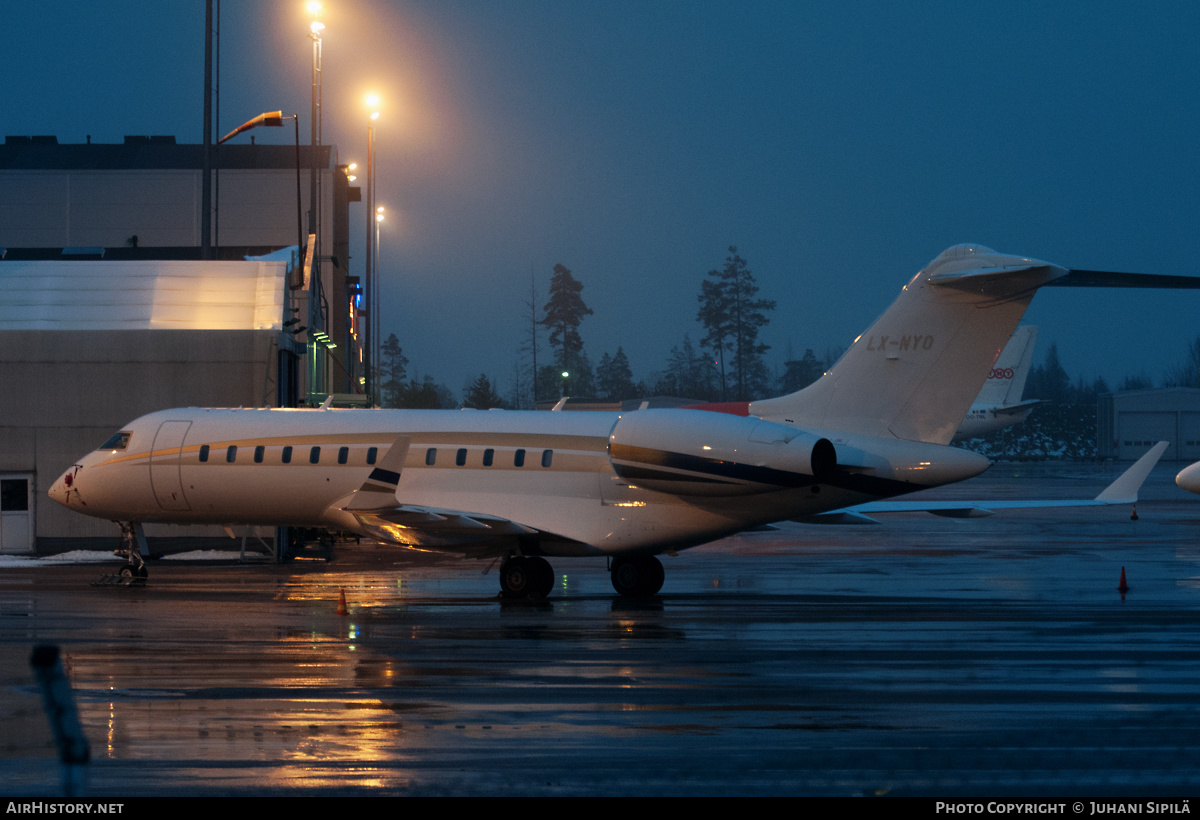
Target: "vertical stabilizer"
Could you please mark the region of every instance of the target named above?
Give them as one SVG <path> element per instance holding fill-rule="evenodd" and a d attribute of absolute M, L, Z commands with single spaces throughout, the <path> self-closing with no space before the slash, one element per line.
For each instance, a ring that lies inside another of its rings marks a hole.
<path fill-rule="evenodd" d="M 943 252 L 905 286 L 897 299 L 822 378 L 805 389 L 783 397 L 752 403 L 749 413 L 766 419 L 815 428 L 945 444 L 949 442 L 981 388 L 1001 349 L 1006 345 L 1037 288 L 1069 273 L 1066 269 L 1037 260 L 1001 254 L 980 245 L 958 245 Z"/>
<path fill-rule="evenodd" d="M 985 384 L 973 403 L 973 407 L 998 408 L 1020 404 L 1031 365 L 1038 327 L 1022 324 L 1015 331 L 988 374 Z"/>

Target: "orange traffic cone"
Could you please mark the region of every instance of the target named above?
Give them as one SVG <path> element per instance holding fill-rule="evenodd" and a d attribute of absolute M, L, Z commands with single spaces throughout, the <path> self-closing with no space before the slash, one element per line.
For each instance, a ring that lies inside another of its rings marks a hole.
<path fill-rule="evenodd" d="M 336 615 L 343 616 L 348 615 L 344 588 L 340 588 L 340 593 L 338 607 Z"/>
<path fill-rule="evenodd" d="M 1126 576 L 1125 569 L 1126 568 L 1122 567 L 1118 589 L 1122 593 L 1127 592 L 1129 588 L 1126 581 Z"/>

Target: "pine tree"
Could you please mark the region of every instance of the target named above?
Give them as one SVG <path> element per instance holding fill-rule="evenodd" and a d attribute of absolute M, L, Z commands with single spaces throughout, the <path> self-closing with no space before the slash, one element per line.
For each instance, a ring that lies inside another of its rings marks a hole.
<path fill-rule="evenodd" d="M 775 309 L 775 301 L 755 298 L 759 289 L 746 261 L 737 255 L 737 247 L 731 245 L 724 269 L 709 271 L 698 296 L 701 305 L 697 318 L 707 332 L 700 344 L 712 350 L 719 362 L 722 399 L 729 399 L 726 368 L 726 353 L 731 354 L 736 400 L 749 400 L 756 391 L 765 390 L 767 373 L 760 357 L 770 347 L 758 342 L 758 333 L 770 322 L 765 313 Z"/>
<path fill-rule="evenodd" d="M 596 370 L 596 377 L 597 389 L 599 396 L 610 401 L 620 401 L 631 398 L 637 395 L 630 366 L 622 347 L 618 347 L 617 353 L 611 357 L 605 352 Z"/>
<path fill-rule="evenodd" d="M 550 331 L 549 340 L 551 345 L 559 348 L 560 371 L 572 372 L 572 367 L 578 366 L 578 358 L 583 348 L 583 342 L 578 332 L 579 325 L 584 317 L 592 314 L 592 310 L 586 306 L 581 296 L 583 285 L 573 277 L 571 271 L 560 264 L 556 264 L 551 281 L 549 300 L 544 307 L 544 316 L 539 322 Z"/>
<path fill-rule="evenodd" d="M 464 392 L 464 407 L 484 410 L 494 408 L 501 407 L 503 403 L 502 399 L 494 389 L 491 382 L 486 375 L 481 373 L 478 378 L 468 386 Z"/>
<path fill-rule="evenodd" d="M 382 346 L 378 372 L 379 376 L 381 406 L 388 408 L 400 407 L 405 386 L 407 359 L 403 354 L 395 333 L 389 335 Z"/>
<path fill-rule="evenodd" d="M 816 357 L 812 349 L 806 349 L 804 356 L 798 360 L 790 360 L 785 363 L 785 372 L 782 379 L 781 392 L 785 394 L 797 391 L 811 384 L 821 377 L 824 371 L 823 365 Z"/>

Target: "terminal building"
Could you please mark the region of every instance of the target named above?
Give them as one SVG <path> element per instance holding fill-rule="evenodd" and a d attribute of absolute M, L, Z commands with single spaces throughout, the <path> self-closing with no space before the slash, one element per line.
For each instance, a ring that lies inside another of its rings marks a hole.
<path fill-rule="evenodd" d="M 179 145 L 171 137 L 127 137 L 122 144 L 60 144 L 52 137 L 8 137 L 0 148 L 0 360 L 6 388 L 0 395 L 0 553 L 25 553 L 116 546 L 116 526 L 59 508 L 44 495 L 51 483 L 81 455 L 92 450 L 128 421 L 146 413 L 177 406 L 294 406 L 323 401 L 328 395 L 360 392 L 359 319 L 355 312 L 359 278 L 351 272 L 349 249 L 349 204 L 360 199 L 330 146 L 231 145 L 212 149 L 212 215 L 203 219 L 203 145 Z M 307 248 L 310 163 L 315 154 L 320 206 L 315 265 L 304 265 L 299 248 Z M 152 547 L 181 539 L 228 539 L 220 529 L 146 527 Z M 205 222 L 212 226 L 208 244 L 202 241 Z"/>

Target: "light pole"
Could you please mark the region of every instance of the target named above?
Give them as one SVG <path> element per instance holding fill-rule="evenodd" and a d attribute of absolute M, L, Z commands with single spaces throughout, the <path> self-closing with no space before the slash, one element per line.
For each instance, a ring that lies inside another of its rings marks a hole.
<path fill-rule="evenodd" d="M 298 240 L 297 250 L 298 262 L 303 251 L 304 241 L 302 222 L 302 214 L 298 114 L 283 115 L 281 111 L 263 113 L 242 124 L 220 139 L 217 144 L 222 144 L 242 132 L 261 126 L 282 127 L 284 119 L 293 119 L 295 138 L 296 205 Z M 280 370 L 277 382 L 277 402 L 279 406 L 293 406 L 296 402 L 295 388 L 297 381 L 294 373 L 295 351 L 285 351 L 280 349 Z M 296 320 L 290 316 L 291 304 L 291 286 L 285 286 L 284 291 L 284 328 L 288 329 L 290 324 L 293 335 L 306 328 L 295 329 Z M 285 368 L 285 356 L 288 363 Z"/>
<path fill-rule="evenodd" d="M 376 362 L 380 362 L 380 335 L 378 330 L 381 326 L 380 305 L 378 296 L 379 290 L 379 283 L 378 264 L 380 253 L 380 227 L 384 219 L 384 206 L 377 206 L 375 210 L 374 251 L 372 258 L 373 269 L 371 278 L 374 289 L 371 295 L 370 309 L 372 314 L 371 324 L 377 329 L 373 337 L 374 348 L 372 354 Z M 376 394 L 373 398 L 376 406 L 381 405 L 381 387 L 377 380 L 375 386 Z"/>
<path fill-rule="evenodd" d="M 293 119 L 295 127 L 297 215 L 298 245 L 298 254 L 303 251 L 304 239 L 301 216 L 302 208 L 300 193 L 300 162 L 298 124 L 298 114 L 283 115 L 281 111 L 263 113 L 239 126 L 219 140 L 217 144 L 222 144 L 242 132 L 261 126 L 282 127 L 284 119 Z"/>
<path fill-rule="evenodd" d="M 307 7 L 313 18 L 309 28 L 309 36 L 312 42 L 312 109 L 310 154 L 310 202 L 309 233 L 314 236 L 314 246 L 311 250 L 312 268 L 308 308 L 309 327 L 315 331 L 325 331 L 325 326 L 321 314 L 320 303 L 323 291 L 320 259 L 322 249 L 320 218 L 321 191 L 319 185 L 318 164 L 322 138 L 321 107 L 322 81 L 322 32 L 326 26 L 317 19 L 322 8 L 320 3 L 313 0 Z M 311 376 L 308 388 L 310 402 L 318 391 L 323 393 L 326 386 L 323 371 L 318 360 L 318 344 L 311 340 L 309 346 Z"/>
<path fill-rule="evenodd" d="M 378 383 L 376 345 L 378 336 L 376 287 L 373 259 L 373 247 L 376 230 L 369 215 L 367 222 L 365 265 L 367 306 L 366 315 L 366 327 L 364 335 L 364 371 L 368 379 L 366 392 L 373 405 L 377 406 Z M 375 162 L 375 123 L 379 116 L 378 106 L 380 98 L 372 93 L 365 99 L 370 111 L 368 122 L 367 147 L 367 193 L 366 212 L 371 215 L 376 214 L 374 200 Z"/>

